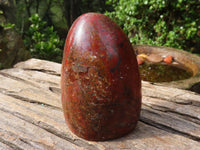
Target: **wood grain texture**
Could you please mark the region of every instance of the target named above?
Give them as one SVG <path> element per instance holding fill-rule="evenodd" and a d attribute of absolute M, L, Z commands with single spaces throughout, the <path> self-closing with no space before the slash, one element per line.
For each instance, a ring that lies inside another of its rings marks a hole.
<path fill-rule="evenodd" d="M 135 130 L 129 134 L 121 138 L 109 141 L 99 142 L 90 142 L 77 137 L 69 130 L 65 122 L 61 107 L 60 92 L 60 73 L 61 65 L 56 63 L 35 59 L 29 59 L 31 60 L 17 64 L 13 69 L 0 70 L 0 145 L 0 149 L 6 150 L 13 149 L 19 150 L 24 149 L 45 149 L 80 150 L 84 149 L 88 150 L 97 150 L 144 149 L 160 149 L 164 150 L 175 149 L 184 149 L 182 150 L 192 149 L 196 150 L 200 149 L 200 95 L 184 90 L 154 85 L 147 82 L 142 82 L 143 102 L 140 120 Z"/>

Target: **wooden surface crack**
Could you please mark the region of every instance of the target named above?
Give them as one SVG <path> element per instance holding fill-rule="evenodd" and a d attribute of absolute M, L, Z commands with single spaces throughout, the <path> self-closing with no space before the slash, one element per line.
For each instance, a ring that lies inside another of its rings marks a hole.
<path fill-rule="evenodd" d="M 0 137 L 0 142 L 15 150 L 24 150 L 22 149 L 16 145 L 8 141 L 7 141 Z"/>
<path fill-rule="evenodd" d="M 159 124 L 159 123 L 149 119 L 141 117 L 140 120 L 142 122 L 146 124 L 162 130 L 164 130 L 171 133 L 175 134 L 180 135 L 193 140 L 196 141 L 200 142 L 200 138 L 195 136 L 193 136 L 187 133 L 178 131 L 179 130 L 175 130 L 175 129 L 168 126 L 162 125 L 164 124 Z"/>
<path fill-rule="evenodd" d="M 177 115 L 176 116 L 177 112 L 169 112 L 171 111 L 165 112 L 160 112 L 159 114 L 159 110 L 152 109 L 151 107 L 147 106 L 144 105 L 141 112 L 141 116 L 140 119 L 141 121 L 164 130 L 169 131 L 172 133 L 178 133 L 182 135 L 186 135 L 187 137 L 196 141 L 200 141 L 200 137 L 199 132 L 200 127 L 197 120 L 196 121 L 190 119 L 186 119 L 189 117 L 184 117 L 188 115 L 186 115 L 180 114 L 182 115 Z M 191 118 L 190 116 L 189 118 Z M 191 128 L 188 128 L 189 127 Z"/>
<path fill-rule="evenodd" d="M 56 87 L 49 87 L 49 90 L 54 93 L 58 95 L 62 94 L 61 93 L 61 89 Z"/>
<path fill-rule="evenodd" d="M 200 117 L 198 117 L 187 114 L 176 111 L 164 106 L 154 105 L 156 104 L 149 106 L 151 105 L 143 104 L 143 105 L 152 109 L 157 110 L 162 112 L 166 112 L 164 113 L 169 112 L 183 116 L 189 117 L 195 119 L 200 120 Z"/>
<path fill-rule="evenodd" d="M 33 69 L 27 68 L 23 68 L 23 70 L 35 71 L 42 72 L 48 74 L 57 76 L 61 76 L 62 75 L 56 72 L 51 70 L 41 69 Z"/>
<path fill-rule="evenodd" d="M 60 80 L 61 64 L 51 62 L 37 59 L 31 59 L 24 62 L 18 63 L 14 68 L 2 70 L 0 72 L 0 142 L 0 146 L 7 150 L 16 149 L 16 150 L 27 149 L 44 149 L 83 150 L 98 150 L 141 149 L 161 149 L 165 150 L 172 149 L 181 149 L 185 150 L 190 149 L 200 149 L 200 96 L 190 91 L 169 87 L 160 86 L 146 82 L 142 82 L 142 108 L 140 118 L 140 120 L 135 130 L 129 134 L 121 138 L 108 141 L 97 142 L 84 140 L 74 135 L 67 126 L 62 110 L 61 97 Z"/>
<path fill-rule="evenodd" d="M 39 86 L 33 83 L 21 78 L 11 75 L 7 73 L 3 72 L 0 71 L 0 75 L 1 75 L 8 78 L 18 81 L 23 82 L 34 87 L 39 88 L 41 88 Z"/>
<path fill-rule="evenodd" d="M 187 105 L 200 106 L 200 101 L 195 101 L 195 102 L 189 98 L 187 100 L 180 97 L 180 96 L 184 97 L 186 94 L 187 93 L 182 93 L 177 95 L 176 94 L 173 98 L 172 96 L 173 103 L 174 102 L 178 104 Z M 192 91 L 187 91 L 190 92 Z M 195 93 L 194 95 L 196 95 Z"/>
<path fill-rule="evenodd" d="M 188 100 L 186 101 L 182 99 L 179 98 L 178 100 L 173 100 L 176 99 L 178 96 L 183 95 L 181 94 L 179 95 L 177 95 L 170 98 L 170 101 L 169 99 L 157 96 L 143 95 L 144 96 L 151 98 L 159 99 L 160 100 L 172 102 L 177 104 L 186 105 L 193 105 L 192 101 Z"/>
<path fill-rule="evenodd" d="M 18 118 L 34 125 L 38 127 L 43 129 L 48 132 L 55 135 L 56 136 L 65 140 L 80 147 L 82 147 L 88 150 L 100 150 L 97 147 L 84 141 L 85 140 L 76 139 L 72 139 L 68 137 L 67 136 L 65 133 L 58 130 L 52 126 L 48 124 L 41 121 L 36 121 L 33 119 L 27 116 L 21 114 L 17 112 L 13 112 L 6 109 L 0 108 L 0 110 L 5 112 L 8 113 L 9 113 Z M 29 142 L 25 140 L 26 142 L 21 138 L 24 143 L 26 143 L 31 144 Z M 19 150 L 21 150 L 20 148 Z"/>
<path fill-rule="evenodd" d="M 12 97 L 18 100 L 26 102 L 35 104 L 44 106 L 45 107 L 49 107 L 54 109 L 63 110 L 59 107 L 58 107 L 45 103 L 38 101 L 37 101 L 24 97 L 14 94 L 5 94 Z"/>

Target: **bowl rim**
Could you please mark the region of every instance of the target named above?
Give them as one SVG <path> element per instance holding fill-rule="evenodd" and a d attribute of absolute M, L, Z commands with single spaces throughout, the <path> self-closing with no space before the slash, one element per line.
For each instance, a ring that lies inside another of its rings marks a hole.
<path fill-rule="evenodd" d="M 185 68 L 192 70 L 193 76 L 187 79 L 175 81 L 167 82 L 156 82 L 153 84 L 159 85 L 173 87 L 183 89 L 189 89 L 195 84 L 199 82 L 200 82 L 200 57 L 196 55 L 183 50 L 169 47 L 161 46 L 142 45 L 133 45 L 133 50 L 135 51 L 136 55 L 144 53 L 145 55 L 155 54 L 159 55 L 163 57 L 172 56 L 175 61 L 185 66 Z M 147 82 L 149 81 L 144 81 Z"/>

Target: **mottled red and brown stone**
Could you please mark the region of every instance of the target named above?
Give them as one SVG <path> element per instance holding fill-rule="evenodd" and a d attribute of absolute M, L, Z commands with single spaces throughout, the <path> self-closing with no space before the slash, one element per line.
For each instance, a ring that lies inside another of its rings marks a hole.
<path fill-rule="evenodd" d="M 88 140 L 106 140 L 120 137 L 128 133 L 134 129 L 139 118 L 141 106 L 141 82 L 135 54 L 127 37 L 120 28 L 119 26 L 106 16 L 98 13 L 88 13 L 79 17 L 73 24 L 68 34 L 66 41 L 63 55 L 61 81 L 62 95 L 62 103 L 65 119 L 70 129 L 78 136 Z"/>

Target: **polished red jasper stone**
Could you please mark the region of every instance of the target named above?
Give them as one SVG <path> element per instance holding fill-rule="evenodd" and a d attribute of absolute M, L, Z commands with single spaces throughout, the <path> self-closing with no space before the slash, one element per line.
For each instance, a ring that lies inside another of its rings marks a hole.
<path fill-rule="evenodd" d="M 79 17 L 73 24 L 68 34 L 66 41 L 63 55 L 61 79 L 62 99 L 62 103 L 65 119 L 68 126 L 72 131 L 74 133 L 78 136 L 88 140 L 106 140 L 120 137 L 128 133 L 134 129 L 139 118 L 141 106 L 141 82 L 136 57 L 129 41 L 127 37 L 120 28 L 119 26 L 106 16 L 98 13 L 87 13 Z"/>

